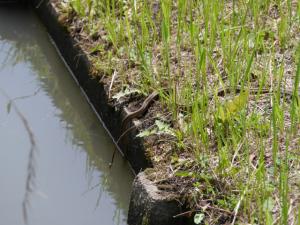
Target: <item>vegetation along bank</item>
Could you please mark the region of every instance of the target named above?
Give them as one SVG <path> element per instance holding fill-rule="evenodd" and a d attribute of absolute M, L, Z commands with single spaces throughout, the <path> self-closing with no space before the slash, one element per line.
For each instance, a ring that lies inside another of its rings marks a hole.
<path fill-rule="evenodd" d="M 300 61 L 300 2 L 296 0 L 235 0 L 221 1 L 199 0 L 105 0 L 78 0 L 56 1 L 51 1 L 59 13 L 59 20 L 68 30 L 84 51 L 92 65 L 90 72 L 105 88 L 111 103 L 117 109 L 127 106 L 138 129 L 137 137 L 144 140 L 147 155 L 153 168 L 147 170 L 147 177 L 160 188 L 176 196 L 179 201 L 188 205 L 189 211 L 177 216 L 191 216 L 197 224 L 300 224 L 300 154 L 299 150 L 300 134 L 300 107 L 299 102 Z M 127 145 L 126 131 L 131 128 L 129 123 L 123 121 L 120 136 L 119 145 Z"/>

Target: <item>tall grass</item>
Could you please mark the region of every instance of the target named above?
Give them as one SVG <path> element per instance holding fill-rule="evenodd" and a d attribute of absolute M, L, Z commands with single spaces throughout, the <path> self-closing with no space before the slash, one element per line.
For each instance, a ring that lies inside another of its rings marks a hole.
<path fill-rule="evenodd" d="M 194 182 L 199 182 L 206 173 L 204 188 L 198 189 L 202 198 L 211 199 L 211 194 L 217 199 L 208 201 L 215 208 L 231 211 L 234 216 L 225 218 L 232 223 L 238 220 L 261 224 L 287 224 L 297 217 L 295 207 L 289 202 L 300 203 L 291 196 L 296 196 L 294 182 L 288 180 L 299 166 L 299 157 L 292 157 L 297 149 L 297 139 L 299 135 L 299 96 L 300 64 L 298 43 L 300 39 L 300 3 L 296 0 L 279 1 L 275 0 L 241 0 L 221 1 L 199 0 L 154 0 L 71 0 L 64 10 L 68 12 L 76 12 L 77 19 L 84 22 L 84 33 L 94 33 L 96 28 L 106 32 L 96 44 L 106 45 L 106 51 L 93 57 L 94 62 L 108 62 L 118 73 L 122 84 L 115 89 L 121 91 L 126 86 L 139 89 L 142 94 L 156 90 L 161 93 L 161 102 L 173 116 L 172 126 L 177 138 L 176 158 L 183 149 L 193 162 L 194 171 L 189 171 L 189 166 L 182 165 L 180 170 L 192 172 L 193 177 L 202 177 Z M 201 207 L 201 199 L 195 199 L 194 206 Z M 205 210 L 207 221 L 215 221 Z M 220 184 L 226 184 L 223 188 L 219 188 Z M 109 62 L 107 55 L 111 55 Z"/>

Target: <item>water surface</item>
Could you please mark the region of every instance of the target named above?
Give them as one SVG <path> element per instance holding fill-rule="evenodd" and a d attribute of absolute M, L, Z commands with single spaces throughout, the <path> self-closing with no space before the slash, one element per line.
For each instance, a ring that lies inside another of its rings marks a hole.
<path fill-rule="evenodd" d="M 28 223 L 34 225 L 99 225 L 126 224 L 126 219 L 133 176 L 125 161 L 118 155 L 111 170 L 108 167 L 114 147 L 112 142 L 99 122 L 49 40 L 46 32 L 32 11 L 21 9 L 0 8 L 0 147 L 0 225 L 15 225 L 24 224 L 24 215 Z"/>

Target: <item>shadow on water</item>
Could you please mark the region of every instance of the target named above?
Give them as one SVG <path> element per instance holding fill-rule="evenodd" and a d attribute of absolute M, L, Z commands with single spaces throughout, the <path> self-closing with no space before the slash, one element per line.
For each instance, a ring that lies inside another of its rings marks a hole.
<path fill-rule="evenodd" d="M 114 220 L 114 224 L 119 224 L 120 214 L 127 214 L 128 203 L 129 199 L 131 184 L 133 178 L 127 165 L 121 157 L 117 157 L 113 168 L 109 169 L 109 164 L 114 147 L 112 143 L 108 138 L 100 124 L 96 116 L 89 107 L 81 107 L 83 101 L 86 101 L 61 61 L 57 60 L 58 56 L 53 47 L 49 42 L 44 29 L 32 13 L 21 9 L 0 8 L 0 15 L 9 18 L 9 26 L 7 20 L 0 19 L 0 52 L 6 51 L 6 58 L 0 63 L 0 71 L 7 67 L 14 66 L 21 62 L 28 64 L 35 76 L 40 88 L 50 99 L 57 110 L 55 114 L 59 119 L 67 131 L 65 141 L 70 143 L 78 151 L 85 151 L 87 155 L 86 168 L 86 177 L 92 176 L 94 170 L 100 171 L 99 184 L 90 184 L 86 192 L 98 189 L 99 191 L 98 199 L 95 203 L 95 208 L 101 201 L 101 196 L 103 192 L 109 193 L 115 204 Z M 21 17 L 23 26 L 20 26 L 20 19 Z M 25 196 L 25 200 L 29 201 L 29 198 Z M 29 161 L 28 166 L 30 163 L 30 156 Z"/>

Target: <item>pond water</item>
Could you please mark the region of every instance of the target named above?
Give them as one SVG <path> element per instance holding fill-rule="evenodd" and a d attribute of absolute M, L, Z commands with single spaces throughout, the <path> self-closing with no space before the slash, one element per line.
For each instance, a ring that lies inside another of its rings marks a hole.
<path fill-rule="evenodd" d="M 133 174 L 125 161 L 117 154 L 113 167 L 109 170 L 109 165 L 114 147 L 112 142 L 89 105 L 52 45 L 44 28 L 31 10 L 6 8 L 0 7 L 0 147 L 0 225 L 13 225 L 27 224 L 36 225 L 99 225 L 126 224 L 127 214 Z"/>

